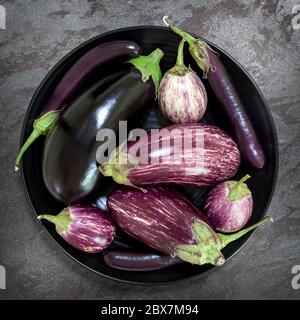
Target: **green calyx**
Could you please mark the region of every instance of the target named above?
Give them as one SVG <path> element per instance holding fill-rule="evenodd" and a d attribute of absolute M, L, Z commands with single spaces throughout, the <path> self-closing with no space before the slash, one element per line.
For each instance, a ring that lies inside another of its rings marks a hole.
<path fill-rule="evenodd" d="M 72 219 L 70 215 L 69 210 L 68 208 L 64 208 L 58 215 L 50 215 L 46 214 L 40 215 L 37 217 L 39 220 L 44 219 L 54 224 L 55 224 L 56 230 L 59 234 L 68 230 L 69 225 L 72 221 Z"/>
<path fill-rule="evenodd" d="M 127 62 L 133 64 L 141 73 L 142 77 L 142 81 L 144 82 L 148 81 L 151 77 L 154 84 L 156 93 L 158 89 L 162 76 L 161 72 L 160 65 L 159 66 L 160 61 L 164 55 L 163 51 L 161 49 L 157 48 L 151 53 L 147 56 L 141 56 L 134 58 L 131 59 Z"/>
<path fill-rule="evenodd" d="M 219 266 L 225 263 L 225 259 L 221 251 L 222 249 L 230 243 L 238 239 L 250 231 L 256 228 L 261 225 L 267 221 L 272 221 L 271 217 L 268 216 L 263 219 L 257 223 L 249 227 L 232 234 L 223 234 L 214 232 L 212 228 L 207 224 L 201 220 L 196 219 L 192 222 L 191 226 L 191 230 L 196 240 L 196 244 L 191 245 L 189 244 L 181 244 L 176 246 L 174 252 L 174 256 L 178 257 L 184 261 L 194 264 L 201 265 L 208 263 L 214 265 Z"/>
<path fill-rule="evenodd" d="M 227 196 L 227 199 L 231 201 L 237 201 L 242 199 L 250 195 L 251 195 L 251 191 L 249 190 L 247 186 L 244 182 L 249 179 L 250 179 L 250 175 L 245 175 L 243 178 L 238 181 L 230 181 L 226 182 L 229 189 L 229 192 Z"/>
<path fill-rule="evenodd" d="M 128 176 L 129 172 L 133 169 L 139 165 L 139 161 L 134 157 L 128 153 L 124 153 L 119 150 L 122 146 L 115 149 L 111 154 L 107 163 L 102 164 L 99 169 L 102 174 L 107 177 L 111 177 L 115 182 L 119 184 L 126 185 L 139 188 L 134 185 L 129 181 Z M 146 191 L 140 187 L 142 191 Z"/>
<path fill-rule="evenodd" d="M 32 132 L 23 145 L 17 156 L 15 163 L 15 171 L 18 171 L 20 164 L 21 159 L 23 155 L 25 152 L 29 147 L 39 136 L 43 135 L 47 135 L 57 120 L 59 115 L 59 111 L 50 111 L 35 120 L 33 124 L 33 130 Z"/>
<path fill-rule="evenodd" d="M 217 234 L 213 230 L 210 226 L 201 220 L 196 219 L 191 225 L 191 230 L 195 237 L 197 243 L 192 245 L 188 244 L 181 244 L 176 246 L 174 255 L 185 261 L 189 262 L 193 264 L 202 265 L 207 263 L 215 265 L 220 265 L 224 264 L 225 260 L 223 255 L 220 250 L 221 248 L 221 241 Z"/>
<path fill-rule="evenodd" d="M 210 70 L 213 70 L 213 67 L 210 62 L 208 53 L 207 49 L 213 51 L 213 50 L 206 42 L 201 40 L 194 37 L 188 33 L 175 26 L 170 25 L 167 21 L 167 16 L 163 18 L 164 23 L 175 33 L 182 37 L 182 39 L 183 39 L 188 42 L 189 46 L 189 50 L 192 56 L 197 64 L 203 72 L 204 79 L 205 78 L 206 78 Z"/>
<path fill-rule="evenodd" d="M 186 40 L 182 39 L 179 44 L 178 49 L 177 58 L 175 66 L 167 72 L 175 75 L 182 76 L 191 71 L 190 69 L 185 66 L 184 61 L 184 52 L 183 54 L 185 41 Z"/>

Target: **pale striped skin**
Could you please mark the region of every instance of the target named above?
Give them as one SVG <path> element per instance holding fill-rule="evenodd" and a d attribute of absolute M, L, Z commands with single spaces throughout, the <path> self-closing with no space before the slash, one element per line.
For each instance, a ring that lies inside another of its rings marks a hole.
<path fill-rule="evenodd" d="M 183 75 L 173 73 L 172 69 L 164 75 L 160 85 L 158 99 L 160 110 L 167 119 L 174 123 L 191 123 L 199 121 L 204 115 L 207 105 L 207 94 L 204 85 L 198 76 L 193 72 L 188 69 Z"/>
<path fill-rule="evenodd" d="M 91 206 L 83 206 L 78 205 L 67 208 L 72 219 L 68 226 L 67 230 L 60 232 L 60 234 L 69 244 L 78 249 L 85 252 L 92 253 L 100 252 L 107 248 L 113 241 L 115 234 L 115 229 L 108 215 L 98 208 Z"/>
<path fill-rule="evenodd" d="M 192 124 L 180 124 L 174 125 L 164 128 L 173 133 L 169 148 L 160 148 L 161 137 L 159 132 L 149 134 L 143 137 L 138 141 L 131 144 L 128 151 L 133 157 L 135 154 L 131 153 L 133 145 L 142 154 L 148 155 L 148 159 L 130 170 L 127 176 L 130 183 L 137 186 L 144 186 L 162 184 L 175 184 L 195 186 L 212 186 L 220 182 L 228 179 L 234 176 L 238 169 L 240 164 L 240 153 L 236 144 L 229 135 L 217 127 L 205 124 L 196 123 Z M 184 136 L 191 142 L 188 147 L 184 149 L 173 147 L 179 145 Z M 171 157 L 173 161 L 166 161 Z"/>
<path fill-rule="evenodd" d="M 207 220 L 201 211 L 200 211 L 184 197 L 174 190 L 163 187 L 149 188 L 144 192 L 136 188 L 126 187 L 121 187 L 113 192 L 109 197 L 107 202 L 109 211 L 113 219 L 120 227 L 124 231 L 136 239 L 166 254 L 173 255 L 176 245 L 181 244 L 196 244 L 196 240 L 190 228 L 191 223 L 198 219 L 207 222 Z"/>
<path fill-rule="evenodd" d="M 229 188 L 228 187 L 228 182 L 222 182 L 213 188 L 209 194 L 205 202 L 204 209 L 205 214 L 211 223 L 215 230 L 217 230 L 226 233 L 234 232 L 239 230 L 244 227 L 250 218 L 252 213 L 253 205 L 253 199 L 251 194 L 248 195 L 239 200 L 232 201 L 228 199 Z"/>

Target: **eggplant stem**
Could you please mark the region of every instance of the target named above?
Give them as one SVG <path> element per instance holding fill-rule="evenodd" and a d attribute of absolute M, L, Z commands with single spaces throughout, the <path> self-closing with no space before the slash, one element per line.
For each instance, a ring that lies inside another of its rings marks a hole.
<path fill-rule="evenodd" d="M 15 171 L 18 171 L 20 164 L 21 159 L 23 155 L 25 152 L 29 147 L 39 136 L 43 135 L 47 135 L 53 126 L 56 122 L 59 116 L 60 110 L 54 110 L 46 113 L 41 116 L 34 121 L 33 126 L 33 130 L 32 132 L 22 147 L 17 156 L 15 163 Z"/>
<path fill-rule="evenodd" d="M 170 27 L 170 23 L 169 25 L 168 20 L 169 17 L 168 16 L 164 16 L 163 19 L 164 24 L 168 27 Z"/>
<path fill-rule="evenodd" d="M 273 220 L 270 216 L 266 216 L 265 218 L 258 222 L 250 226 L 235 233 L 231 234 L 224 234 L 218 233 L 219 236 L 222 244 L 221 245 L 221 249 L 222 249 L 230 243 L 240 238 L 247 233 L 252 230 L 258 227 L 268 221 L 274 222 L 273 221 Z"/>
<path fill-rule="evenodd" d="M 230 181 L 228 182 L 229 192 L 227 198 L 231 201 L 237 201 L 242 199 L 250 195 L 251 197 L 251 192 L 248 188 L 246 184 L 244 184 L 245 181 L 249 179 L 250 179 L 250 175 L 247 174 L 238 181 Z"/>
<path fill-rule="evenodd" d="M 22 157 L 31 144 L 42 134 L 37 128 L 34 128 L 32 132 L 29 137 L 28 137 L 26 141 L 21 148 L 17 156 L 15 163 L 15 171 L 18 171 L 20 166 L 20 162 Z"/>
<path fill-rule="evenodd" d="M 176 64 L 176 66 L 177 66 L 181 67 L 186 68 L 184 62 L 184 56 L 183 52 L 185 40 L 183 39 L 182 39 L 179 44 L 178 49 Z"/>

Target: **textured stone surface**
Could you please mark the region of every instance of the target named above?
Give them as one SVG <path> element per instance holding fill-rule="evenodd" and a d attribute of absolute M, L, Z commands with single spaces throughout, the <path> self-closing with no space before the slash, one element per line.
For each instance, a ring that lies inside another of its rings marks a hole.
<path fill-rule="evenodd" d="M 238 0 L 188 1 L 165 1 L 74 0 L 66 1 L 10 0 L 1 2 L 7 9 L 7 30 L 0 30 L 0 109 L 1 141 L 0 202 L 1 206 L 0 241 L 0 263 L 7 268 L 7 290 L 0 290 L 0 299 L 14 298 L 19 299 L 93 299 L 135 298 L 158 299 L 178 298 L 189 299 L 248 299 L 283 298 L 299 299 L 300 292 L 291 288 L 292 266 L 300 263 L 300 199 L 299 195 L 300 161 L 300 30 L 294 31 L 291 26 L 292 7 L 298 1 L 270 0 L 242 1 Z M 30 100 L 36 88 L 51 67 L 68 52 L 83 41 L 106 31 L 126 26 L 162 24 L 161 17 L 167 13 L 174 23 L 190 31 L 203 36 L 212 41 L 234 56 L 251 74 L 260 87 L 270 105 L 277 129 L 280 146 L 280 167 L 277 188 L 269 210 L 275 221 L 272 227 L 257 232 L 246 245 L 242 251 L 221 268 L 205 276 L 162 287 L 134 286 L 114 282 L 96 275 L 80 266 L 63 253 L 50 239 L 36 220 L 28 203 L 19 175 L 14 173 L 13 165 L 19 142 L 22 121 Z"/>

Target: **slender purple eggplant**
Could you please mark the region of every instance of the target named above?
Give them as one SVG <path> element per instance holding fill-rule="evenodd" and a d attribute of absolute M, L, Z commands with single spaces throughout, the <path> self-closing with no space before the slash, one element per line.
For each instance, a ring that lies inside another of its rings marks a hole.
<path fill-rule="evenodd" d="M 162 79 L 159 89 L 158 100 L 161 111 L 165 118 L 174 123 L 191 123 L 198 122 L 202 117 L 206 109 L 207 103 L 207 94 L 203 83 L 194 71 L 184 65 L 183 51 L 184 47 L 184 40 L 182 40 L 179 45 L 176 65 L 167 72 Z"/>
<path fill-rule="evenodd" d="M 19 169 L 21 158 L 30 145 L 41 135 L 47 135 L 57 120 L 60 112 L 74 97 L 82 85 L 94 71 L 100 67 L 105 67 L 109 64 L 115 63 L 137 55 L 141 53 L 140 47 L 135 43 L 131 41 L 125 41 L 115 41 L 101 44 L 86 53 L 72 66 L 59 83 L 49 99 L 44 106 L 40 115 L 33 123 L 33 130 L 20 150 L 15 162 L 15 171 Z"/>
<path fill-rule="evenodd" d="M 175 124 L 162 129 L 151 130 L 147 135 L 141 136 L 139 140 L 122 145 L 113 151 L 110 156 L 108 162 L 101 165 L 100 170 L 104 176 L 111 176 L 116 183 L 141 187 L 150 185 L 165 184 L 177 184 L 193 186 L 212 186 L 235 175 L 240 165 L 240 154 L 236 144 L 231 137 L 219 128 L 212 125 L 197 123 L 192 124 Z"/>
<path fill-rule="evenodd" d="M 109 129 L 118 135 L 120 121 L 126 121 L 129 130 L 139 126 L 147 114 L 154 99 L 161 75 L 159 63 L 164 53 L 158 48 L 147 56 L 141 56 L 130 59 L 124 66 L 127 72 L 117 71 L 123 74 L 107 88 L 103 90 L 101 83 L 97 84 L 75 100 L 62 115 L 47 138 L 44 149 L 43 164 L 43 177 L 48 191 L 58 200 L 67 205 L 89 201 L 99 196 L 109 181 L 103 177 L 98 168 L 97 160 L 102 164 L 101 156 L 97 157 L 99 149 L 107 144 L 105 139 L 96 139 L 101 129 Z"/>
<path fill-rule="evenodd" d="M 74 205 L 76 206 L 71 206 L 64 209 L 57 215 L 53 215 L 43 214 L 37 217 L 40 219 L 45 219 L 55 224 L 56 230 L 61 237 L 73 247 L 81 251 L 89 253 L 98 253 L 110 246 L 115 236 L 115 228 L 108 215 L 98 208 L 93 206 L 86 206 Z"/>
<path fill-rule="evenodd" d="M 238 181 L 226 181 L 219 184 L 211 190 L 205 202 L 204 208 L 204 212 L 214 229 L 226 233 L 234 232 L 239 230 L 246 225 L 251 216 L 253 208 L 253 200 L 251 192 L 244 182 L 251 177 L 247 175 Z"/>
<path fill-rule="evenodd" d="M 115 250 L 109 250 L 105 252 L 103 258 L 105 263 L 109 266 L 116 269 L 131 271 L 151 271 L 163 269 L 175 265 L 179 264 L 183 262 L 180 258 L 174 258 L 169 255 L 165 255 L 157 253 L 142 252 L 130 250 Z"/>
<path fill-rule="evenodd" d="M 257 223 L 236 233 L 226 235 L 217 233 L 213 230 L 204 214 L 182 195 L 176 191 L 165 187 L 152 187 L 147 189 L 147 193 L 142 191 L 137 188 L 123 187 L 114 191 L 109 197 L 107 202 L 109 211 L 113 219 L 117 225 L 132 237 L 163 253 L 190 263 L 201 265 L 208 263 L 218 266 L 224 264 L 225 260 L 221 250 L 230 243 L 238 239 L 250 231 L 272 218 L 266 217 Z"/>
<path fill-rule="evenodd" d="M 207 77 L 208 81 L 221 104 L 230 122 L 236 140 L 243 156 L 252 166 L 258 169 L 262 168 L 265 163 L 265 155 L 251 122 L 243 106 L 243 104 L 238 94 L 226 69 L 223 65 L 215 51 L 205 42 L 192 36 L 175 26 L 170 26 L 166 21 L 167 17 L 164 17 L 165 24 L 169 26 L 171 30 L 188 42 L 189 46 L 189 50 L 192 56 L 198 65 L 203 71 L 205 79 Z"/>

